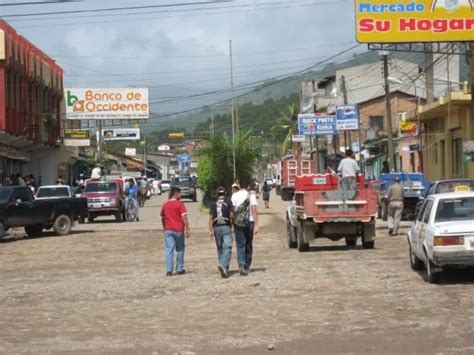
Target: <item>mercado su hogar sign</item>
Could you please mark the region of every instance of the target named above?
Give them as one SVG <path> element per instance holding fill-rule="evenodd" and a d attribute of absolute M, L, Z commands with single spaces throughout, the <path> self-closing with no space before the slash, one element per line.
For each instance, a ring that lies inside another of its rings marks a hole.
<path fill-rule="evenodd" d="M 474 0 L 422 0 L 418 1 L 408 0 L 356 0 L 355 4 L 357 41 L 361 43 L 390 43 L 423 42 L 445 42 L 474 41 Z"/>

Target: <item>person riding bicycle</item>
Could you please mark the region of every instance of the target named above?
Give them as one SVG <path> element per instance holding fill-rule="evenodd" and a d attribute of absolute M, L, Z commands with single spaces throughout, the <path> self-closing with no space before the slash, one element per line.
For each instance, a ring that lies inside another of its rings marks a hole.
<path fill-rule="evenodd" d="M 135 211 L 136 219 L 138 222 L 139 220 L 139 211 L 137 199 L 138 193 L 138 188 L 134 181 L 134 179 L 130 179 L 128 184 L 125 190 L 125 195 L 127 196 L 125 200 L 125 211 L 128 211 L 129 204 L 132 203 L 132 206 Z"/>

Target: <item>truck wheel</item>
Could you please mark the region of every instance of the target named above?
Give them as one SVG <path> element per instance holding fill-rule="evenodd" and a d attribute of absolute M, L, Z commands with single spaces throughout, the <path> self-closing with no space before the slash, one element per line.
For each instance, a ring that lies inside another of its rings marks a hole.
<path fill-rule="evenodd" d="M 362 243 L 363 249 L 374 249 L 375 241 L 366 241 L 362 240 Z"/>
<path fill-rule="evenodd" d="M 409 252 L 411 268 L 415 271 L 418 271 L 423 270 L 424 264 L 422 260 L 417 257 L 414 253 L 412 249 L 411 243 L 409 243 Z"/>
<path fill-rule="evenodd" d="M 122 222 L 122 212 L 120 211 L 118 212 L 116 212 L 114 216 L 115 216 L 116 223 L 117 222 L 119 223 Z"/>
<path fill-rule="evenodd" d="M 441 278 L 441 272 L 432 270 L 434 266 L 430 259 L 429 258 L 425 251 L 425 263 L 427 275 L 427 278 L 428 282 L 432 284 L 439 283 Z"/>
<path fill-rule="evenodd" d="M 288 218 L 287 220 L 287 236 L 288 248 L 293 249 L 297 247 L 296 234 L 295 228 L 292 226 Z"/>
<path fill-rule="evenodd" d="M 63 215 L 58 216 L 55 220 L 53 224 L 53 229 L 56 234 L 60 236 L 64 236 L 69 234 L 71 230 L 72 226 L 72 222 L 71 218 L 67 215 L 63 214 Z"/>
<path fill-rule="evenodd" d="M 352 238 L 346 237 L 345 240 L 346 244 L 348 247 L 352 247 L 356 246 L 357 242 L 357 239 L 356 238 Z"/>
<path fill-rule="evenodd" d="M 297 226 L 297 247 L 299 252 L 305 252 L 309 250 L 309 243 L 305 243 L 304 240 L 304 222 L 302 221 L 300 221 Z"/>
<path fill-rule="evenodd" d="M 88 218 L 88 223 L 93 223 L 95 218 L 95 216 L 91 215 L 89 215 Z"/>
<path fill-rule="evenodd" d="M 43 228 L 43 226 L 39 225 L 41 226 L 27 226 L 25 227 L 25 231 L 28 237 L 35 238 L 33 237 L 38 237 L 42 234 Z"/>

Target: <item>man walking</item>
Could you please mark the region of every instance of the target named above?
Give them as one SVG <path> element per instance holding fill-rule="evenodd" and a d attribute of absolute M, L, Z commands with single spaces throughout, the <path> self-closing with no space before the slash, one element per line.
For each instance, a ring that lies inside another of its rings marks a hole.
<path fill-rule="evenodd" d="M 388 195 L 388 219 L 389 235 L 398 235 L 398 231 L 404 207 L 403 198 L 404 200 L 404 191 L 403 187 L 400 183 L 400 179 L 396 176 L 393 180 L 394 184 L 389 188 Z"/>
<path fill-rule="evenodd" d="M 342 159 L 338 167 L 338 172 L 341 173 L 341 186 L 342 190 L 347 191 L 352 190 L 352 191 L 356 189 L 356 178 L 357 174 L 360 170 L 360 169 L 355 159 L 352 158 L 353 152 L 350 148 L 346 152 L 346 158 Z"/>
<path fill-rule="evenodd" d="M 178 275 L 184 275 L 186 272 L 184 268 L 185 236 L 190 238 L 190 230 L 187 215 L 187 211 L 185 205 L 180 199 L 180 188 L 176 186 L 171 188 L 171 195 L 170 200 L 165 203 L 162 207 L 161 212 L 162 221 L 165 238 L 165 246 L 166 266 L 167 270 L 166 275 L 167 277 L 172 276 L 174 268 L 174 253 L 176 249 L 176 271 Z"/>
<path fill-rule="evenodd" d="M 237 250 L 237 256 L 240 274 L 242 276 L 247 276 L 252 262 L 253 246 L 253 236 L 258 233 L 259 229 L 258 223 L 257 202 L 256 196 L 248 191 L 249 183 L 244 177 L 240 181 L 241 190 L 233 194 L 231 203 L 234 207 L 235 215 L 235 234 Z"/>
<path fill-rule="evenodd" d="M 228 278 L 228 272 L 231 259 L 233 238 L 232 231 L 233 208 L 230 199 L 226 198 L 226 192 L 225 188 L 221 187 L 217 190 L 218 196 L 217 201 L 212 204 L 210 209 L 209 226 L 209 232 L 210 238 L 215 240 L 217 248 L 218 258 L 219 263 L 218 268 L 222 278 Z"/>

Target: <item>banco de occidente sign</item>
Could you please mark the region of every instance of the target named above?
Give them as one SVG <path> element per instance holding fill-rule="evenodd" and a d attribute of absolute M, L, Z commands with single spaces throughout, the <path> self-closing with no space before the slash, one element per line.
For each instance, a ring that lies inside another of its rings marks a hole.
<path fill-rule="evenodd" d="M 148 89 L 144 88 L 119 88 L 115 89 L 85 88 L 71 88 L 66 90 L 66 113 L 67 119 L 92 119 L 96 120 L 105 119 L 145 119 L 149 117 L 149 102 Z"/>
<path fill-rule="evenodd" d="M 356 28 L 357 41 L 361 43 L 396 43 L 419 42 L 451 42 L 474 41 L 474 0 L 422 0 L 418 1 L 408 0 L 355 0 Z"/>

